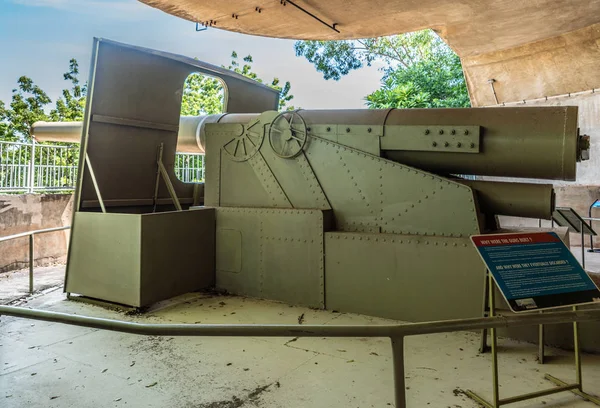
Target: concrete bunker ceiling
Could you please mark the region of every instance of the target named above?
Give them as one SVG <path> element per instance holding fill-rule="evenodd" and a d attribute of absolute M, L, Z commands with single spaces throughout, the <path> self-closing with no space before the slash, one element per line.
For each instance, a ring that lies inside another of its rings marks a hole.
<path fill-rule="evenodd" d="M 600 0 L 410 0 L 235 0 L 221 1 L 199 0 L 139 0 L 144 3 L 190 21 L 206 23 L 214 28 L 255 35 L 281 38 L 330 40 L 363 38 L 390 35 L 430 28 L 434 29 L 461 57 L 473 106 L 484 106 L 590 90 L 600 87 L 600 77 L 597 68 L 600 64 Z M 496 95 L 491 91 L 490 82 L 493 78 Z"/>

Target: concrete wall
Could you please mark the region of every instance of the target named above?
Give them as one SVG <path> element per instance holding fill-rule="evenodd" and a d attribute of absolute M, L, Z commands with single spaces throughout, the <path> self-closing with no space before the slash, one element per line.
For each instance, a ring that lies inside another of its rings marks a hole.
<path fill-rule="evenodd" d="M 587 217 L 589 206 L 596 198 L 600 198 L 600 186 L 587 186 L 575 185 L 571 186 L 563 185 L 555 186 L 556 198 L 556 207 L 571 207 L 582 216 Z M 539 227 L 539 220 L 535 219 L 503 216 L 498 216 L 500 226 L 504 228 L 513 227 Z M 570 234 L 570 242 L 571 246 L 581 246 L 581 236 L 578 234 Z M 591 225 L 600 235 L 600 221 Z M 600 218 L 600 209 L 594 209 L 591 216 Z M 551 221 L 542 220 L 542 227 L 551 227 Z M 594 238 L 594 245 L 600 246 L 600 237 Z M 585 237 L 585 245 L 589 247 L 589 236 Z"/>
<path fill-rule="evenodd" d="M 68 194 L 50 194 L 46 195 L 32 194 L 24 195 L 0 195 L 0 236 L 6 236 L 28 231 L 70 225 L 71 221 L 72 195 Z M 66 259 L 69 231 L 65 230 L 35 236 L 34 246 L 35 250 L 35 266 L 42 266 L 57 263 L 65 263 Z M 20 238 L 0 243 L 0 273 L 28 267 L 28 238 Z"/>

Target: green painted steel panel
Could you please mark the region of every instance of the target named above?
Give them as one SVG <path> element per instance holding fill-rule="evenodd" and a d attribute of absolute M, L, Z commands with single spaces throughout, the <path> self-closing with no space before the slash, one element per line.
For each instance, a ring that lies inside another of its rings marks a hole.
<path fill-rule="evenodd" d="M 285 192 L 285 194 L 294 208 L 308 208 L 329 209 L 331 208 L 325 194 L 303 152 L 292 159 L 283 159 L 275 155 L 271 149 L 264 149 L 261 152 L 271 171 Z"/>
<path fill-rule="evenodd" d="M 77 212 L 75 216 L 71 257 L 67 266 L 69 272 L 65 291 L 106 301 L 139 307 L 185 293 L 213 286 L 215 281 L 215 209 L 203 208 L 199 210 L 148 214 L 122 214 Z"/>
<path fill-rule="evenodd" d="M 233 161 L 227 158 L 225 154 L 221 154 L 221 160 L 220 175 L 218 176 L 219 188 L 219 198 L 220 206 L 227 207 L 233 207 L 243 205 L 250 207 L 269 207 L 273 205 L 272 197 L 264 187 L 262 182 L 252 169 L 248 161 L 242 162 Z M 213 181 L 212 177 L 207 180 L 207 185 Z"/>
<path fill-rule="evenodd" d="M 127 214 L 108 214 L 85 212 L 76 212 L 73 219 L 70 257 L 67 266 L 67 278 L 65 290 L 70 293 L 77 293 L 90 297 L 113 302 L 136 306 L 140 306 L 140 293 L 139 289 L 141 269 L 140 259 L 141 253 L 141 242 L 139 238 L 141 231 L 141 215 Z"/>
<path fill-rule="evenodd" d="M 315 307 L 324 307 L 324 231 L 331 227 L 331 215 L 330 211 L 312 210 L 262 209 L 242 208 L 223 208 L 217 208 L 217 287 L 237 294 L 285 301 L 289 303 Z M 228 257 L 240 258 L 241 251 L 241 271 L 232 270 L 232 262 Z M 242 244 L 237 243 L 240 235 Z M 228 248 L 232 253 L 227 253 Z"/>
<path fill-rule="evenodd" d="M 472 190 L 468 187 L 439 176 L 397 163 L 319 138 L 313 137 L 306 154 L 317 178 L 325 191 L 335 213 L 337 229 L 344 231 L 383 232 L 429 235 L 454 236 L 467 236 L 479 233 L 479 223 L 476 201 Z"/>
<path fill-rule="evenodd" d="M 216 288 L 224 289 L 232 293 L 257 297 L 262 297 L 261 290 L 261 267 L 260 219 L 253 210 L 245 208 L 219 207 L 216 211 L 216 245 L 217 249 L 216 266 Z M 237 267 L 230 258 L 237 258 L 241 258 L 241 266 Z"/>
<path fill-rule="evenodd" d="M 329 124 L 310 125 L 310 135 L 338 143 L 344 146 L 353 148 L 363 152 L 378 156 L 380 155 L 380 139 L 383 135 L 383 126 L 379 126 L 374 124 L 367 125 Z"/>
<path fill-rule="evenodd" d="M 216 248 L 216 264 L 219 265 L 219 269 L 225 272 L 240 273 L 242 269 L 242 235 L 240 230 L 221 228 L 216 231 L 216 242 L 218 242 L 218 246 Z"/>
<path fill-rule="evenodd" d="M 381 150 L 388 150 L 417 151 L 430 151 L 464 153 L 470 153 L 472 154 L 480 152 L 480 126 L 464 126 L 416 125 L 389 125 L 384 128 L 385 137 L 381 138 Z"/>
<path fill-rule="evenodd" d="M 262 186 L 268 197 L 268 204 L 264 205 L 265 207 L 288 208 L 293 208 L 286 194 L 282 188 L 278 180 L 265 160 L 261 152 L 259 152 L 249 159 L 248 162 Z"/>
<path fill-rule="evenodd" d="M 326 264 L 326 309 L 364 314 L 416 322 L 481 316 L 482 312 L 485 277 L 485 267 L 467 238 L 426 237 L 409 235 L 327 232 L 325 236 Z"/>
<path fill-rule="evenodd" d="M 141 279 L 140 292 L 142 305 L 147 305 L 192 291 L 213 287 L 215 283 L 215 210 L 211 208 L 203 208 L 196 210 L 148 214 L 142 215 L 141 236 L 142 251 L 141 256 Z"/>

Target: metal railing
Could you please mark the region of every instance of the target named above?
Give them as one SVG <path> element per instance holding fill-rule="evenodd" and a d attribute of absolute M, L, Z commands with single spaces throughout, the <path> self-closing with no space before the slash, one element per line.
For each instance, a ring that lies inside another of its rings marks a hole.
<path fill-rule="evenodd" d="M 174 168 L 177 178 L 182 181 L 188 183 L 195 183 L 204 181 L 205 167 L 204 154 L 191 154 L 177 153 L 175 157 L 175 164 Z"/>
<path fill-rule="evenodd" d="M 408 336 L 463 331 L 536 325 L 596 321 L 600 321 L 600 310 L 570 311 L 514 316 L 502 316 L 419 323 L 388 325 L 354 325 L 350 326 L 332 325 L 261 325 L 255 324 L 239 325 L 177 324 L 145 324 L 76 315 L 17 307 L 0 306 L 0 315 L 67 324 L 71 325 L 141 335 L 164 336 L 278 337 L 386 337 L 391 339 L 395 400 L 395 408 L 406 408 L 405 368 L 404 361 L 404 339 Z"/>
<path fill-rule="evenodd" d="M 34 242 L 34 235 L 70 229 L 70 226 L 64 226 L 62 227 L 58 227 L 39 230 L 30 231 L 7 236 L 4 237 L 0 237 L 0 242 L 2 242 L 14 239 L 25 237 L 29 237 L 28 251 L 29 277 L 29 293 L 33 295 L 34 289 L 34 264 L 35 258 L 34 253 L 35 249 Z"/>
<path fill-rule="evenodd" d="M 38 144 L 34 141 L 30 143 L 0 141 L 0 191 L 13 193 L 24 192 L 32 193 L 36 191 L 68 191 L 74 188 L 76 177 L 79 148 L 75 146 Z"/>
<path fill-rule="evenodd" d="M 79 150 L 79 145 L 61 145 L 39 144 L 34 141 L 27 143 L 0 141 L 0 192 L 11 193 L 56 192 L 74 190 L 78 170 Z M 197 154 L 177 153 L 175 157 L 175 173 L 178 179 L 187 183 L 200 182 L 204 180 L 204 154 Z"/>
<path fill-rule="evenodd" d="M 590 217 L 581 217 L 584 221 L 589 221 L 590 228 L 594 229 L 593 228 L 593 221 L 600 221 L 600 218 L 597 218 L 589 216 Z M 587 252 L 596 253 L 600 251 L 598 249 L 594 249 L 594 238 L 591 234 L 590 237 L 590 248 Z M 582 247 L 585 248 L 585 244 L 582 238 Z M 590 214 L 591 212 L 591 207 L 590 209 Z M 595 201 L 594 204 L 596 203 Z"/>

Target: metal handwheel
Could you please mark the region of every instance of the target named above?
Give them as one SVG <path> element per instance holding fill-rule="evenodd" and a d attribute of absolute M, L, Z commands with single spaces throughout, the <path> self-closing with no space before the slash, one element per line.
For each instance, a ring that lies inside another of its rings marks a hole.
<path fill-rule="evenodd" d="M 255 120 L 245 127 L 243 131 L 240 135 L 233 138 L 223 145 L 223 149 L 231 160 L 242 162 L 247 160 L 254 156 L 259 151 L 264 139 L 264 129 L 260 129 L 260 120 Z"/>
<path fill-rule="evenodd" d="M 297 111 L 291 112 L 283 112 L 276 116 L 270 124 L 269 133 L 269 143 L 275 154 L 282 158 L 293 158 L 302 152 L 307 140 L 307 127 L 303 118 L 299 115 Z"/>

